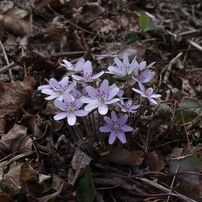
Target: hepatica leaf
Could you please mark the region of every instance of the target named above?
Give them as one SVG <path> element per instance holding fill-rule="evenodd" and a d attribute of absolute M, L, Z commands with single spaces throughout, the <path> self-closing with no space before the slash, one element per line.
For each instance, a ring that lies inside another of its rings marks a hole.
<path fill-rule="evenodd" d="M 180 108 L 190 111 L 194 112 L 199 113 L 202 111 L 202 105 L 198 100 L 191 98 L 184 98 L 181 102 L 179 106 L 180 106 Z"/>
<path fill-rule="evenodd" d="M 179 124 L 185 124 L 195 119 L 198 115 L 198 114 L 202 112 L 202 107 L 201 103 L 197 100 L 192 98 L 183 98 L 180 104 L 179 103 L 179 107 L 176 111 L 175 118 L 176 123 Z"/>
<path fill-rule="evenodd" d="M 152 23 L 151 22 L 149 16 L 144 13 L 143 13 L 139 16 L 138 21 L 139 27 L 142 32 L 144 32 L 151 31 L 156 29 L 155 25 Z"/>
<path fill-rule="evenodd" d="M 89 166 L 87 166 L 84 171 L 84 175 L 77 181 L 76 186 L 77 193 L 79 197 L 79 201 L 82 202 L 93 202 L 95 197 L 96 191 L 96 190 L 92 181 L 92 176 L 91 171 Z"/>

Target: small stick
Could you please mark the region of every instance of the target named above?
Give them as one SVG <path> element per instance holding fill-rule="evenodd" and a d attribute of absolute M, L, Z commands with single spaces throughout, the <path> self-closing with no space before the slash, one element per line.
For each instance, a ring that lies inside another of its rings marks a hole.
<path fill-rule="evenodd" d="M 202 46 L 201 46 L 195 42 L 191 40 L 188 40 L 188 43 L 192 46 L 198 50 L 202 52 Z"/>
<path fill-rule="evenodd" d="M 164 75 L 163 79 L 163 83 L 166 84 L 170 75 L 170 72 L 174 63 L 180 58 L 183 53 L 181 51 L 178 55 L 177 53 L 177 56 L 172 59 L 169 63 Z"/>
<path fill-rule="evenodd" d="M 7 64 L 8 67 L 10 64 L 9 59 L 8 61 L 8 57 L 6 53 L 5 49 L 1 40 L 0 41 L 0 45 L 3 52 L 4 58 Z M 10 68 L 8 69 L 9 71 L 9 75 L 11 82 L 13 79 L 12 80 L 13 75 L 12 77 L 12 72 Z"/>

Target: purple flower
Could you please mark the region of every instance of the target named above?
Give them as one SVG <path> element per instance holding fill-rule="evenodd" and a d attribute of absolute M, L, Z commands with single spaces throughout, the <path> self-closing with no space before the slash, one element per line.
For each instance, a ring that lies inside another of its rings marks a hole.
<path fill-rule="evenodd" d="M 76 99 L 80 99 L 82 97 L 82 93 L 78 90 L 75 88 L 73 88 L 71 92 L 71 95 Z"/>
<path fill-rule="evenodd" d="M 60 81 L 59 82 L 53 78 L 50 79 L 48 83 L 50 84 L 46 85 L 43 85 L 38 87 L 38 90 L 41 90 L 42 93 L 48 95 L 50 95 L 44 99 L 49 100 L 51 100 L 56 98 L 61 100 L 63 95 L 65 92 L 69 92 L 75 87 L 76 83 L 75 81 L 70 84 L 69 83 L 69 77 L 65 77 Z"/>
<path fill-rule="evenodd" d="M 84 103 L 88 103 L 88 105 L 83 108 L 87 111 L 91 111 L 94 109 L 98 108 L 98 112 L 102 115 L 103 115 L 107 114 L 108 110 L 108 105 L 116 102 L 120 100 L 119 98 L 114 98 L 118 93 L 119 92 L 119 88 L 114 84 L 110 86 L 109 87 L 109 82 L 108 80 L 104 80 L 100 86 L 99 89 L 96 89 L 91 86 L 86 87 L 86 91 L 87 91 L 89 97 L 85 97 L 81 98 L 81 101 Z"/>
<path fill-rule="evenodd" d="M 78 81 L 87 82 L 92 82 L 92 81 L 97 79 L 104 74 L 104 71 L 102 71 L 97 74 L 93 75 L 92 66 L 91 62 L 90 61 L 86 61 L 84 65 L 83 66 L 83 77 L 81 76 L 76 75 L 72 75 L 73 78 Z"/>
<path fill-rule="evenodd" d="M 88 112 L 82 109 L 79 109 L 82 107 L 83 103 L 78 99 L 76 100 L 73 96 L 68 93 L 65 93 L 63 97 L 63 101 L 59 100 L 55 100 L 54 103 L 54 105 L 62 111 L 56 115 L 54 117 L 55 120 L 59 120 L 63 119 L 67 117 L 67 121 L 70 126 L 75 125 L 76 121 L 76 117 L 83 117 L 87 115 L 88 113 Z"/>
<path fill-rule="evenodd" d="M 129 59 L 127 54 L 124 54 L 123 58 L 123 62 L 117 57 L 114 58 L 115 66 L 110 66 L 108 67 L 109 73 L 113 74 L 118 77 L 125 77 L 129 75 L 132 75 L 134 70 L 133 64 L 134 62 L 133 60 L 131 64 L 129 63 Z"/>
<path fill-rule="evenodd" d="M 148 99 L 150 103 L 157 104 L 156 100 L 154 99 L 157 98 L 161 97 L 161 95 L 159 94 L 155 94 L 154 89 L 150 87 L 151 88 L 145 89 L 145 88 L 142 84 L 138 86 L 141 88 L 139 89 L 132 88 L 132 90 L 136 92 L 137 93 L 138 93 L 143 97 Z"/>
<path fill-rule="evenodd" d="M 137 81 L 141 83 L 146 83 L 152 80 L 155 74 L 155 72 L 150 70 L 149 68 L 155 63 L 151 63 L 151 64 L 147 66 L 146 61 L 143 61 L 139 63 L 138 63 L 135 59 L 133 63 L 134 71 L 134 76 L 133 78 Z"/>
<path fill-rule="evenodd" d="M 113 144 L 116 138 L 118 138 L 123 144 L 126 143 L 126 139 L 125 132 L 129 132 L 133 130 L 133 128 L 127 125 L 126 124 L 126 123 L 128 119 L 128 115 L 125 114 L 125 115 L 118 117 L 114 111 L 112 111 L 111 114 L 111 120 L 110 118 L 106 116 L 104 118 L 105 123 L 106 121 L 106 125 L 99 128 L 101 129 L 98 129 L 102 132 L 110 132 L 109 140 L 109 144 Z"/>
<path fill-rule="evenodd" d="M 83 69 L 84 63 L 85 65 L 85 60 L 82 58 L 81 58 L 74 64 L 73 64 L 66 60 L 65 59 L 63 60 L 64 64 L 62 63 L 59 64 L 63 66 L 67 69 L 67 70 L 77 72 L 81 72 Z"/>
<path fill-rule="evenodd" d="M 136 111 L 140 106 L 141 105 L 136 105 L 132 103 L 134 102 L 130 99 L 125 102 L 124 103 L 124 99 L 121 99 L 118 104 L 118 105 L 121 109 L 121 111 L 125 113 L 126 112 L 133 113 L 137 112 Z"/>

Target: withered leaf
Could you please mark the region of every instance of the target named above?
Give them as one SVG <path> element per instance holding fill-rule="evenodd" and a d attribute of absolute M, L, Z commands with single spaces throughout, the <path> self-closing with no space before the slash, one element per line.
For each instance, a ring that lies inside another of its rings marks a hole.
<path fill-rule="evenodd" d="M 32 149 L 32 140 L 27 134 L 27 128 L 21 125 L 19 125 L 15 124 L 11 130 L 1 138 L 0 143 L 0 148 L 2 152 L 10 153 L 17 152 L 21 153 L 29 151 L 33 150 Z"/>
<path fill-rule="evenodd" d="M 154 151 L 149 153 L 146 155 L 146 164 L 149 168 L 151 171 L 159 171 L 163 169 L 165 165 L 164 161 L 163 160 L 159 158 L 158 154 Z"/>
<path fill-rule="evenodd" d="M 4 174 L 3 177 L 2 183 L 7 187 L 12 190 L 12 191 L 17 192 L 22 188 L 20 183 L 20 179 L 21 169 L 23 164 L 22 163 L 18 163 L 14 162 L 12 165 L 11 163 L 8 173 Z"/>
<path fill-rule="evenodd" d="M 128 151 L 124 149 L 112 149 L 109 154 L 105 156 L 103 156 L 103 160 L 108 161 L 112 163 L 114 163 L 124 165 L 141 165 L 143 161 L 143 152 L 141 151 Z"/>
<path fill-rule="evenodd" d="M 0 13 L 0 26 L 7 31 L 8 31 L 21 36 L 26 35 L 28 35 L 32 33 L 30 32 L 36 31 L 34 27 L 28 22 L 22 19 L 18 18 L 16 18 L 15 14 L 14 16 L 10 15 L 1 15 Z"/>
<path fill-rule="evenodd" d="M 14 112 L 18 109 L 22 107 L 26 102 L 29 97 L 30 94 L 33 89 L 35 84 L 35 80 L 31 77 L 30 76 L 26 76 L 23 81 L 15 81 L 17 82 L 8 83 L 1 81 L 0 84 L 3 90 L 0 91 L 0 98 L 1 96 L 0 103 L 0 119 L 4 118 L 4 116 Z"/>

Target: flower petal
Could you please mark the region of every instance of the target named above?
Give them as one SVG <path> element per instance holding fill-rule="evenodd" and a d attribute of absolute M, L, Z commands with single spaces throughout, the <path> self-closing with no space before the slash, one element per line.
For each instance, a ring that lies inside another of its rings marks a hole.
<path fill-rule="evenodd" d="M 107 104 L 111 104 L 119 101 L 121 99 L 117 98 L 114 98 L 110 100 L 105 102 Z"/>
<path fill-rule="evenodd" d="M 76 75 L 72 75 L 72 78 L 76 80 L 77 81 L 83 81 L 85 79 L 83 77 Z"/>
<path fill-rule="evenodd" d="M 114 123 L 113 122 L 109 117 L 105 116 L 104 119 L 104 120 L 110 128 L 111 127 L 112 127 Z"/>
<path fill-rule="evenodd" d="M 106 125 L 107 126 L 103 126 L 99 128 L 100 132 L 111 132 L 111 128 L 110 127 Z"/>
<path fill-rule="evenodd" d="M 69 115 L 65 112 L 62 112 L 57 114 L 53 117 L 54 119 L 55 120 L 60 120 L 65 118 Z"/>
<path fill-rule="evenodd" d="M 85 110 L 89 112 L 90 111 L 91 111 L 99 106 L 100 104 L 97 100 L 96 102 L 92 102 L 88 104 L 88 105 L 84 107 Z"/>
<path fill-rule="evenodd" d="M 119 93 L 119 88 L 117 87 L 113 87 L 115 88 L 110 89 L 109 94 L 109 99 L 113 98 L 115 96 Z"/>
<path fill-rule="evenodd" d="M 126 123 L 128 119 L 128 115 L 126 114 L 124 115 L 119 117 L 118 119 L 118 123 L 123 126 L 124 124 L 125 126 L 125 122 Z"/>
<path fill-rule="evenodd" d="M 118 139 L 124 144 L 126 143 L 126 138 L 125 133 L 121 132 L 117 134 Z"/>
<path fill-rule="evenodd" d="M 88 86 L 87 85 L 86 90 L 88 94 L 92 99 L 96 99 L 96 98 L 98 94 L 98 90 L 92 87 L 92 86 Z"/>
<path fill-rule="evenodd" d="M 122 130 L 126 132 L 130 132 L 133 131 L 133 128 L 127 125 L 125 125 L 121 127 Z"/>
<path fill-rule="evenodd" d="M 56 94 L 52 95 L 51 95 L 45 98 L 47 100 L 52 100 L 58 97 L 58 95 Z"/>
<path fill-rule="evenodd" d="M 99 90 L 104 92 L 108 92 L 109 86 L 109 81 L 105 79 L 100 86 Z"/>
<path fill-rule="evenodd" d="M 70 114 L 68 114 L 67 119 L 68 124 L 72 126 L 73 125 L 75 125 L 76 121 L 76 116 L 72 113 Z"/>
<path fill-rule="evenodd" d="M 116 111 L 112 111 L 111 114 L 112 121 L 116 122 L 118 118 L 115 112 Z"/>
<path fill-rule="evenodd" d="M 116 138 L 116 134 L 113 132 L 111 132 L 109 138 L 108 142 L 109 144 L 113 144 Z"/>
<path fill-rule="evenodd" d="M 66 104 L 65 103 L 61 101 L 56 99 L 54 102 L 54 105 L 58 108 L 63 111 L 66 111 Z"/>
<path fill-rule="evenodd" d="M 63 96 L 64 102 L 67 103 L 74 102 L 75 100 L 75 99 L 69 92 L 65 92 Z"/>
<path fill-rule="evenodd" d="M 88 115 L 89 112 L 88 112 L 84 110 L 76 110 L 74 113 L 76 116 L 83 117 L 87 115 Z"/>
<path fill-rule="evenodd" d="M 124 54 L 123 60 L 123 64 L 127 66 L 128 68 L 129 64 L 129 58 L 127 54 Z"/>
<path fill-rule="evenodd" d="M 104 71 L 102 71 L 98 73 L 93 76 L 92 77 L 93 80 L 97 79 L 104 74 Z"/>
<path fill-rule="evenodd" d="M 81 102 L 84 103 L 90 103 L 94 100 L 93 99 L 86 97 L 81 97 Z"/>
<path fill-rule="evenodd" d="M 105 104 L 100 104 L 100 106 L 98 106 L 98 112 L 102 115 L 103 115 L 107 114 L 108 110 L 108 106 Z"/>
<path fill-rule="evenodd" d="M 123 67 L 123 63 L 121 61 L 117 56 L 115 59 L 114 57 L 114 61 L 119 68 L 122 68 Z"/>

